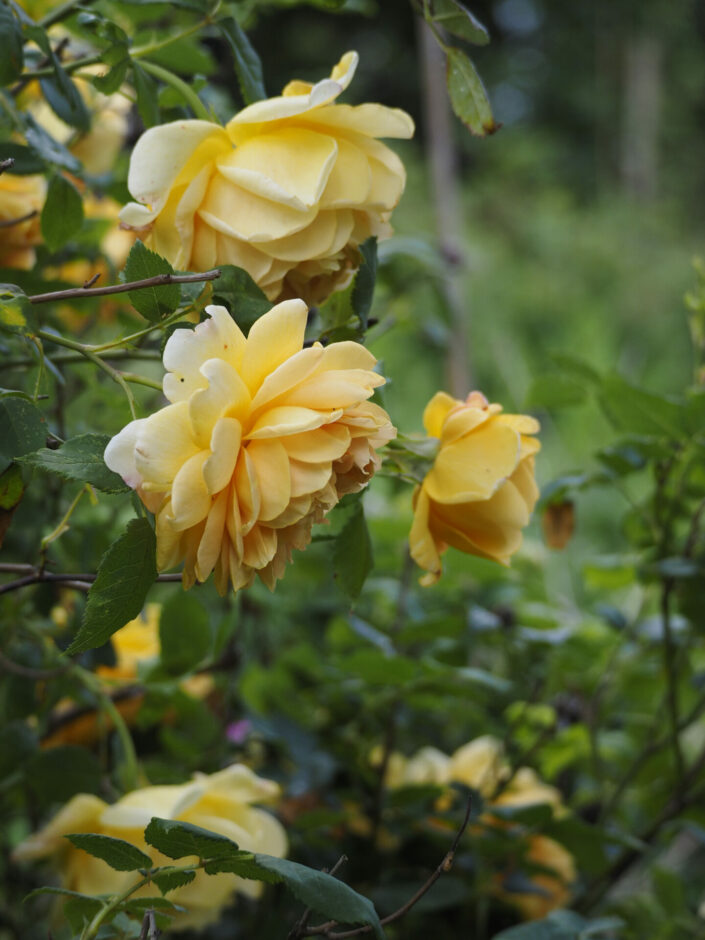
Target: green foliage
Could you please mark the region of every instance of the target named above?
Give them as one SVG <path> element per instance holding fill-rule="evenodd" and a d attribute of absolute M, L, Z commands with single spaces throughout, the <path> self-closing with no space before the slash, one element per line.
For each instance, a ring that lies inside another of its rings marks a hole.
<path fill-rule="evenodd" d="M 60 174 L 52 175 L 50 180 L 46 199 L 41 215 L 41 228 L 43 236 L 50 250 L 55 251 L 60 248 L 79 231 L 83 223 L 83 202 L 77 189 L 67 178 Z"/>
<path fill-rule="evenodd" d="M 6 469 L 14 458 L 23 456 L 40 447 L 45 443 L 47 434 L 46 420 L 38 407 L 24 397 L 16 396 L 0 397 L 0 471 Z"/>
<path fill-rule="evenodd" d="M 228 264 L 219 266 L 220 276 L 213 284 L 213 302 L 225 305 L 237 323 L 246 332 L 254 321 L 270 309 L 272 304 L 247 272 L 240 268 Z"/>
<path fill-rule="evenodd" d="M 0 330 L 15 333 L 28 334 L 36 331 L 35 320 L 30 302 L 22 290 L 14 285 L 10 284 L 1 284 L 0 289 Z"/>
<path fill-rule="evenodd" d="M 73 833 L 65 836 L 73 845 L 89 854 L 106 862 L 112 868 L 118 871 L 136 871 L 140 869 L 152 867 L 152 860 L 144 853 L 129 843 L 123 840 L 108 836 L 86 833 Z"/>
<path fill-rule="evenodd" d="M 234 17 L 227 17 L 218 21 L 218 26 L 230 47 L 233 57 L 236 76 L 242 97 L 246 106 L 266 97 L 260 59 L 252 46 L 250 41 Z"/>
<path fill-rule="evenodd" d="M 4 86 L 16 80 L 22 70 L 24 60 L 22 31 L 18 20 L 9 6 L 2 4 L 0 8 L 0 85 Z"/>
<path fill-rule="evenodd" d="M 179 284 L 166 284 L 141 288 L 129 292 L 130 301 L 137 311 L 148 321 L 156 322 L 166 315 L 172 313 L 179 305 L 181 294 Z M 126 282 L 139 281 L 163 275 L 173 275 L 174 270 L 168 261 L 146 247 L 141 241 L 137 240 L 131 250 L 126 262 L 123 275 Z"/>
<path fill-rule="evenodd" d="M 159 630 L 162 666 L 170 675 L 179 675 L 193 670 L 208 654 L 211 644 L 207 611 L 192 594 L 181 597 L 173 596 L 164 606 L 160 617 Z"/>
<path fill-rule="evenodd" d="M 335 575 L 341 588 L 351 601 L 355 601 L 359 596 L 365 581 L 373 566 L 372 545 L 362 505 L 358 499 L 354 505 L 349 518 L 344 525 L 334 543 L 333 560 Z"/>
<path fill-rule="evenodd" d="M 124 533 L 110 547 L 99 563 L 96 579 L 89 592 L 81 627 L 67 651 L 70 655 L 100 646 L 106 642 L 114 632 L 139 614 L 147 594 L 157 575 L 155 559 L 156 543 L 154 532 L 147 519 L 132 519 Z"/>
<path fill-rule="evenodd" d="M 59 449 L 44 448 L 19 458 L 20 463 L 26 466 L 56 474 L 64 479 L 87 483 L 106 493 L 127 493 L 129 489 L 119 476 L 106 466 L 103 459 L 103 454 L 110 438 L 106 434 L 86 433 L 67 440 Z"/>
<path fill-rule="evenodd" d="M 494 133 L 497 129 L 487 95 L 481 80 L 473 64 L 464 52 L 456 48 L 446 49 L 447 63 L 446 79 L 449 96 L 454 112 L 463 123 L 474 135 L 482 137 Z"/>

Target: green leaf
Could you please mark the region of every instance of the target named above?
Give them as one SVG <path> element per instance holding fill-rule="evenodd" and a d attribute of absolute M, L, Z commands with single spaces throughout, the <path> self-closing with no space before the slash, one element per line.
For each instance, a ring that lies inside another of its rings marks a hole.
<path fill-rule="evenodd" d="M 129 56 L 125 54 L 125 57 L 116 62 L 109 71 L 104 74 L 91 77 L 91 81 L 95 88 L 105 95 L 110 95 L 118 91 L 125 81 L 128 68 L 131 63 Z"/>
<path fill-rule="evenodd" d="M 550 804 L 537 803 L 517 806 L 488 806 L 486 811 L 493 816 L 512 821 L 529 827 L 542 826 L 550 821 L 553 816 L 553 808 Z"/>
<path fill-rule="evenodd" d="M 57 116 L 67 124 L 84 132 L 90 129 L 91 117 L 82 97 L 75 85 L 63 68 L 51 45 L 51 40 L 40 26 L 24 26 L 25 37 L 35 41 L 51 64 L 54 72 L 53 76 L 40 79 L 40 83 L 44 97 Z"/>
<path fill-rule="evenodd" d="M 104 492 L 114 494 L 130 492 L 130 488 L 124 482 L 121 477 L 106 466 L 103 457 L 105 449 L 110 439 L 109 435 L 86 433 L 70 439 L 57 450 L 45 448 L 21 457 L 20 461 L 23 465 L 57 474 L 64 479 L 87 483 Z"/>
<path fill-rule="evenodd" d="M 44 805 L 68 800 L 77 793 L 101 794 L 102 778 L 102 769 L 97 757 L 92 753 L 84 748 L 76 746 L 61 746 L 37 752 L 26 764 L 25 776 L 29 787 Z"/>
<path fill-rule="evenodd" d="M 37 328 L 32 306 L 24 292 L 14 284 L 0 284 L 0 330 L 27 335 L 36 332 Z"/>
<path fill-rule="evenodd" d="M 524 924 L 504 930 L 494 936 L 494 940 L 585 940 L 589 937 L 598 937 L 601 933 L 610 932 L 624 925 L 620 919 L 611 917 L 588 920 L 572 911 L 561 910 L 554 911 L 542 920 Z"/>
<path fill-rule="evenodd" d="M 82 198 L 75 186 L 67 178 L 60 174 L 55 174 L 50 178 L 46 200 L 41 213 L 41 230 L 44 239 L 51 251 L 55 251 L 63 246 L 74 235 L 81 229 L 84 216 Z"/>
<path fill-rule="evenodd" d="M 0 160 L 11 158 L 15 161 L 10 172 L 14 175 L 28 175 L 45 172 L 45 163 L 28 147 L 22 144 L 6 141 L 0 142 Z"/>
<path fill-rule="evenodd" d="M 151 868 L 153 864 L 152 859 L 132 844 L 121 839 L 98 834 L 82 833 L 64 835 L 68 840 L 78 848 L 83 850 L 92 856 L 100 859 L 107 863 L 110 867 L 118 871 L 134 871 Z"/>
<path fill-rule="evenodd" d="M 372 927 L 375 936 L 383 940 L 384 934 L 377 914 L 371 901 L 357 893 L 345 883 L 330 875 L 287 860 L 257 853 L 253 858 L 256 865 L 275 876 L 291 891 L 298 900 L 322 916 L 334 919 L 340 923 L 356 925 L 364 925 Z"/>
<path fill-rule="evenodd" d="M 600 395 L 600 403 L 606 415 L 616 428 L 638 434 L 666 437 L 673 439 L 682 438 L 685 432 L 686 410 L 683 404 L 675 400 L 648 392 L 633 385 L 617 375 L 610 375 L 603 380 Z"/>
<path fill-rule="evenodd" d="M 334 544 L 333 551 L 333 563 L 335 575 L 342 590 L 353 601 L 358 598 L 367 577 L 373 566 L 373 558 L 372 545 L 361 501 L 357 501 L 352 514 L 341 530 Z"/>
<path fill-rule="evenodd" d="M 233 318 L 242 329 L 246 331 L 258 318 L 271 309 L 272 303 L 247 272 L 236 266 L 226 264 L 218 266 L 222 276 L 213 282 L 213 302 L 225 305 Z"/>
<path fill-rule="evenodd" d="M 64 146 L 50 136 L 36 121 L 29 112 L 24 112 L 23 117 L 26 126 L 25 131 L 25 138 L 32 151 L 42 160 L 68 170 L 73 173 L 81 173 L 81 165 L 78 159 Z"/>
<path fill-rule="evenodd" d="M 363 330 L 367 330 L 369 314 L 372 304 L 377 271 L 377 237 L 371 237 L 359 246 L 359 250 L 362 257 L 361 265 L 355 277 L 353 284 L 351 303 L 353 311 L 358 317 Z"/>
<path fill-rule="evenodd" d="M 145 830 L 145 840 L 163 854 L 172 859 L 177 859 L 187 856 L 196 856 L 200 858 L 220 858 L 230 856 L 239 850 L 238 845 L 226 837 L 188 823 L 153 817 Z"/>
<path fill-rule="evenodd" d="M 490 39 L 488 31 L 474 16 L 471 12 L 455 0 L 431 0 L 430 7 L 432 19 L 436 24 L 450 33 L 475 45 L 485 45 L 489 43 Z"/>
<path fill-rule="evenodd" d="M 179 305 L 181 294 L 179 284 L 166 284 L 162 286 L 148 287 L 130 291 L 128 296 L 133 306 L 143 317 L 151 322 L 156 322 L 176 309 Z M 125 282 L 137 281 L 165 274 L 174 275 L 174 270 L 167 260 L 149 249 L 139 239 L 133 246 L 127 259 L 123 274 Z"/>
<path fill-rule="evenodd" d="M 171 916 L 177 913 L 185 911 L 185 908 L 166 899 L 166 898 L 158 896 L 147 897 L 131 898 L 121 903 L 118 909 L 131 914 L 142 915 L 147 911 L 151 909 L 159 911 Z M 195 876 L 195 872 L 182 873 L 192 876 L 182 883 L 183 885 L 191 882 Z"/>
<path fill-rule="evenodd" d="M 89 901 L 95 904 L 97 911 L 102 905 L 100 899 L 86 895 L 80 893 L 72 890 L 56 886 L 43 886 L 33 890 L 24 897 L 23 903 L 40 896 L 47 895 L 61 896 L 74 899 Z"/>
<path fill-rule="evenodd" d="M 136 617 L 142 609 L 147 593 L 157 576 L 155 557 L 156 549 L 156 540 L 154 532 L 146 519 L 141 518 L 132 520 L 123 534 L 110 547 L 99 564 L 96 580 L 89 591 L 81 627 L 67 651 L 70 655 L 103 645 L 114 632 Z"/>
<path fill-rule="evenodd" d="M 137 97 L 137 108 L 142 121 L 147 129 L 159 123 L 161 118 L 158 102 L 157 83 L 136 61 L 132 60 L 133 81 Z"/>
<path fill-rule="evenodd" d="M 483 137 L 496 132 L 500 128 L 495 122 L 487 95 L 482 82 L 473 64 L 462 50 L 450 47 L 447 51 L 446 81 L 452 107 L 455 113 L 470 131 L 474 135 Z"/>
<path fill-rule="evenodd" d="M 196 877 L 196 870 L 182 870 L 165 867 L 152 876 L 152 880 L 163 895 L 191 883 Z"/>
<path fill-rule="evenodd" d="M 23 38 L 20 24 L 7 4 L 0 3 L 0 86 L 5 86 L 15 81 L 22 71 L 24 61 L 23 54 Z"/>
<path fill-rule="evenodd" d="M 211 635 L 207 610 L 193 595 L 175 594 L 163 607 L 159 625 L 161 662 L 165 670 L 172 675 L 180 675 L 191 670 L 206 657 L 211 648 Z"/>
<path fill-rule="evenodd" d="M 243 99 L 246 105 L 262 99 L 266 97 L 261 62 L 258 55 L 252 46 L 248 38 L 236 20 L 232 16 L 218 21 L 218 25 L 229 44 L 233 54 L 235 70 Z"/>
<path fill-rule="evenodd" d="M 43 446 L 46 442 L 47 432 L 46 420 L 40 410 L 32 403 L 21 397 L 12 396 L 0 398 L 0 472 L 4 471 L 14 458 L 22 456 Z"/>

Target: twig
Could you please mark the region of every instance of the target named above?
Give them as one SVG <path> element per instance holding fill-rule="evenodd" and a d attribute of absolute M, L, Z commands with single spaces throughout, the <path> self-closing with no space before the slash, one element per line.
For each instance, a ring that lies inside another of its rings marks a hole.
<path fill-rule="evenodd" d="M 11 169 L 15 162 L 15 158 L 7 158 L 0 161 L 0 174 L 7 170 Z"/>
<path fill-rule="evenodd" d="M 88 297 L 110 295 L 144 288 L 175 284 L 209 281 L 217 279 L 221 274 L 220 270 L 214 269 L 203 273 L 193 273 L 180 275 L 162 274 L 133 282 L 97 287 L 80 287 L 30 296 L 27 298 L 31 303 L 35 304 Z"/>
<path fill-rule="evenodd" d="M 97 575 L 93 573 L 61 573 L 43 572 L 36 568 L 32 568 L 27 575 L 0 586 L 0 595 L 10 592 L 29 585 L 45 582 L 62 583 L 69 587 L 74 587 L 81 590 L 87 590 L 96 579 Z M 182 578 L 181 574 L 158 574 L 156 582 L 180 582 Z M 3 567 L 0 571 L 9 569 Z"/>
<path fill-rule="evenodd" d="M 83 285 L 82 284 L 82 289 L 88 289 L 97 282 L 101 275 L 101 272 L 96 272 L 92 277 L 85 281 Z"/>
<path fill-rule="evenodd" d="M 301 917 L 293 927 L 287 936 L 287 940 L 298 940 L 304 935 L 304 931 L 307 925 L 312 912 L 312 908 L 306 908 Z M 323 872 L 334 876 L 341 866 L 348 860 L 347 856 L 343 854 L 329 871 L 324 868 Z"/>
<path fill-rule="evenodd" d="M 6 229 L 30 220 L 38 215 L 38 210 L 34 209 L 20 217 L 0 221 L 0 229 Z"/>
<path fill-rule="evenodd" d="M 155 350 L 133 349 L 117 349 L 111 352 L 101 353 L 101 358 L 112 361 L 121 359 L 138 360 L 161 361 L 161 354 Z M 83 363 L 88 361 L 84 354 L 80 352 L 71 352 L 63 353 L 59 352 L 50 357 L 46 357 L 46 361 L 56 364 Z M 20 368 L 36 365 L 36 359 L 29 357 L 14 359 L 9 359 L 3 362 L 3 368 Z"/>
<path fill-rule="evenodd" d="M 463 820 L 453 840 L 451 847 L 435 870 L 424 883 L 407 902 L 391 914 L 381 919 L 380 923 L 384 926 L 401 918 L 412 909 L 415 905 L 431 888 L 440 877 L 451 870 L 459 843 L 468 825 L 472 808 L 472 797 L 469 796 Z M 373 928 L 369 925 L 342 932 L 331 932 L 331 928 L 337 924 L 334 921 L 309 928 L 304 936 L 322 935 L 330 940 L 344 940 L 344 938 L 359 936 L 372 932 Z"/>
<path fill-rule="evenodd" d="M 67 663 L 59 667 L 48 669 L 41 669 L 29 667 L 15 662 L 6 657 L 1 651 L 0 654 L 0 670 L 12 674 L 25 678 L 37 681 L 51 679 L 63 674 L 71 668 L 71 664 Z"/>

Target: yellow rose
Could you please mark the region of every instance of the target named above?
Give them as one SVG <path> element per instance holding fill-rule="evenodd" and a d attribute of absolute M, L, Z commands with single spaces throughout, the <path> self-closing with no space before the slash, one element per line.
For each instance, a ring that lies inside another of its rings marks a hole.
<path fill-rule="evenodd" d="M 441 554 L 450 546 L 464 552 L 506 564 L 522 543 L 522 528 L 527 524 L 539 493 L 534 477 L 534 456 L 541 446 L 533 436 L 539 429 L 539 423 L 530 416 L 501 414 L 501 405 L 491 404 L 478 392 L 474 392 L 463 402 L 439 391 L 425 408 L 423 420 L 428 436 L 439 438 L 440 448 L 433 466 L 414 495 L 415 513 L 410 535 L 410 552 L 417 564 L 429 572 L 420 580 L 425 586 L 436 582 L 442 573 Z"/>
<path fill-rule="evenodd" d="M 303 549 L 309 543 L 312 524 L 319 522 L 344 494 L 361 490 L 381 463 L 376 450 L 396 434 L 385 411 L 367 400 L 385 380 L 372 370 L 376 361 L 370 352 L 353 341 L 302 349 L 308 309 L 301 300 L 288 300 L 276 306 L 252 325 L 247 340 L 224 307 L 207 306 L 208 318 L 193 330 L 179 329 L 172 334 L 164 349 L 164 393 L 171 403 L 148 418 L 131 422 L 107 445 L 105 463 L 137 491 L 147 507 L 156 514 L 157 562 L 160 571 L 184 561 L 183 578 L 185 587 L 207 579 L 214 570 L 217 590 L 224 595 L 231 580 L 234 591 L 251 583 L 256 573 L 271 589 L 284 570 L 294 548 Z"/>
<path fill-rule="evenodd" d="M 333 101 L 351 83 L 358 61 L 357 52 L 346 53 L 328 78 L 313 85 L 298 81 L 289 82 L 281 96 L 254 103 L 234 116 L 224 128 L 203 120 L 180 121 L 148 129 L 136 144 L 130 164 L 128 188 L 138 202 L 127 205 L 120 216 L 125 224 L 148 232 L 146 243 L 179 269 L 202 270 L 229 263 L 245 269 L 272 301 L 301 296 L 308 303 L 319 303 L 333 291 L 346 286 L 360 262 L 357 246 L 371 236 L 386 237 L 392 232 L 388 220 L 405 187 L 405 172 L 400 160 L 378 137 L 409 138 L 413 133 L 413 122 L 405 112 L 376 104 L 336 105 Z"/>
<path fill-rule="evenodd" d="M 244 765 L 235 764 L 213 775 L 196 774 L 192 782 L 181 785 L 152 786 L 130 792 L 112 806 L 93 795 L 79 794 L 73 797 L 44 829 L 25 840 L 13 853 L 19 861 L 52 857 L 65 887 L 88 895 L 115 894 L 124 891 L 140 877 L 135 872 L 116 872 L 104 862 L 75 847 L 63 837 L 68 833 L 84 832 L 101 834 L 125 840 L 147 853 L 157 866 L 174 863 L 145 842 L 143 832 L 153 816 L 187 822 L 223 835 L 235 841 L 244 850 L 282 857 L 287 853 L 287 839 L 283 827 L 271 814 L 252 805 L 275 800 L 280 792 L 276 783 L 258 777 Z M 193 883 L 170 892 L 169 899 L 187 910 L 174 918 L 174 929 L 200 928 L 214 921 L 236 892 L 255 898 L 261 893 L 261 883 L 228 874 L 210 876 L 199 870 Z M 134 897 L 152 896 L 158 892 L 149 884 L 135 893 Z"/>
<path fill-rule="evenodd" d="M 455 751 L 449 760 L 448 773 L 448 780 L 464 784 L 478 791 L 485 797 L 492 795 L 500 781 L 508 775 L 509 769 L 504 758 L 504 751 L 502 743 L 492 736 L 486 735 L 475 739 Z"/>
<path fill-rule="evenodd" d="M 539 889 L 540 893 L 507 892 L 500 888 L 497 893 L 502 899 L 518 908 L 524 918 L 530 920 L 543 918 L 553 909 L 564 906 L 569 902 L 571 894 L 570 885 L 576 880 L 577 874 L 574 858 L 564 847 L 549 837 L 533 834 L 528 836 L 527 848 L 523 858 L 528 862 L 551 870 L 529 875 L 531 881 Z M 536 772 L 528 767 L 520 767 L 507 787 L 493 802 L 493 806 L 516 807 L 543 804 L 551 805 L 555 817 L 565 815 L 561 793 L 558 789 L 542 781 Z"/>
<path fill-rule="evenodd" d="M 508 891 L 500 887 L 496 892 L 497 896 L 506 902 L 518 908 L 524 920 L 538 920 L 545 917 L 553 910 L 567 905 L 571 897 L 570 885 L 576 880 L 577 875 L 574 858 L 566 849 L 554 840 L 540 835 L 533 835 L 528 838 L 527 849 L 523 858 L 528 862 L 552 870 L 555 874 L 541 872 L 530 875 L 530 880 L 541 893 Z"/>
<path fill-rule="evenodd" d="M 41 243 L 40 214 L 46 195 L 46 181 L 42 175 L 15 175 L 6 171 L 0 174 L 0 267 L 17 268 L 27 271 L 33 267 L 36 259 L 35 246 Z"/>
<path fill-rule="evenodd" d="M 142 614 L 111 635 L 111 640 L 116 662 L 111 666 L 100 664 L 95 668 L 96 675 L 108 682 L 126 686 L 133 685 L 138 680 L 139 664 L 158 659 L 160 652 L 159 624 L 161 613 L 161 604 L 149 603 Z M 70 744 L 90 747 L 113 728 L 114 724 L 109 715 L 102 714 L 99 719 L 95 709 L 78 708 L 72 699 L 64 699 L 59 702 L 52 713 L 49 732 L 42 738 L 43 749 Z M 115 705 L 123 719 L 130 725 L 137 719 L 145 694 L 136 687 L 114 697 Z M 187 677 L 180 684 L 184 691 L 195 698 L 204 699 L 212 692 L 214 685 L 211 675 L 201 674 Z M 50 613 L 57 626 L 67 623 L 67 610 L 58 604 Z M 173 717 L 168 714 L 162 719 L 166 723 L 173 721 Z"/>
<path fill-rule="evenodd" d="M 111 171 L 127 136 L 129 118 L 132 102 L 128 94 L 119 91 L 110 95 L 105 95 L 98 91 L 91 82 L 84 78 L 73 76 L 72 80 L 91 116 L 90 130 L 83 133 L 68 125 L 57 116 L 45 99 L 37 82 L 30 83 L 19 98 L 19 105 L 29 112 L 45 131 L 60 143 L 69 148 L 72 154 L 79 159 L 88 173 L 92 175 L 101 175 Z M 85 68 L 85 72 L 98 75 L 106 71 L 105 67 L 97 65 Z"/>
<path fill-rule="evenodd" d="M 432 746 L 422 747 L 410 759 L 395 751 L 391 752 L 388 758 L 384 781 L 386 788 L 393 789 L 405 786 L 441 785 L 449 781 L 448 773 L 449 759 L 443 752 Z M 370 763 L 375 767 L 379 767 L 382 761 L 383 751 L 382 746 L 376 746 L 370 754 Z"/>

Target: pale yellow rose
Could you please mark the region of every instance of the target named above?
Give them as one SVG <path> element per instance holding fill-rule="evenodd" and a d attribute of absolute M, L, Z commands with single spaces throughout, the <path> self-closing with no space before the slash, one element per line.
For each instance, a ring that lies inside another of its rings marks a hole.
<path fill-rule="evenodd" d="M 127 205 L 120 216 L 125 223 L 147 233 L 146 243 L 178 269 L 207 270 L 219 264 L 232 264 L 245 269 L 272 301 L 301 296 L 308 303 L 319 303 L 333 291 L 346 285 L 361 262 L 357 246 L 371 236 L 386 237 L 392 232 L 388 220 L 405 187 L 405 171 L 399 158 L 376 137 L 407 138 L 413 135 L 413 122 L 405 112 L 375 104 L 353 106 L 334 104 L 336 98 L 351 83 L 358 61 L 357 52 L 346 53 L 328 78 L 313 85 L 298 81 L 289 82 L 281 96 L 254 103 L 234 116 L 224 128 L 200 119 L 180 121 L 148 129 L 134 146 L 127 185 L 137 202 Z"/>
<path fill-rule="evenodd" d="M 508 785 L 494 801 L 494 805 L 503 806 L 525 806 L 537 804 L 547 804 L 553 807 L 555 813 L 562 814 L 562 795 L 558 789 L 544 782 L 532 768 L 526 767 L 520 767 L 510 781 Z"/>
<path fill-rule="evenodd" d="M 252 325 L 247 340 L 224 307 L 207 306 L 208 318 L 193 330 L 179 329 L 172 334 L 164 349 L 164 393 L 171 403 L 148 418 L 133 421 L 110 442 L 105 453 L 106 464 L 121 475 L 156 515 L 157 565 L 161 571 L 184 561 L 183 585 L 206 580 L 214 570 L 217 590 L 224 595 L 231 580 L 234 591 L 251 583 L 256 574 L 272 589 L 295 549 L 303 549 L 310 540 L 311 529 L 343 495 L 361 490 L 381 463 L 376 450 L 396 434 L 384 409 L 367 400 L 385 380 L 372 370 L 377 360 L 363 346 L 351 341 L 302 349 L 308 309 L 301 300 L 288 300 L 276 306 Z"/>
<path fill-rule="evenodd" d="M 34 266 L 36 259 L 35 246 L 41 243 L 40 214 L 45 201 L 47 188 L 45 178 L 40 175 L 17 175 L 7 172 L 0 173 L 0 267 L 14 268 L 29 270 Z"/>
<path fill-rule="evenodd" d="M 74 846 L 63 837 L 68 833 L 96 833 L 128 841 L 149 855 L 155 866 L 175 864 L 145 842 L 143 832 L 153 816 L 187 822 L 231 838 L 244 850 L 282 857 L 287 853 L 287 839 L 283 827 L 270 813 L 253 805 L 275 801 L 280 793 L 276 783 L 258 777 L 244 765 L 235 764 L 213 775 L 196 774 L 192 782 L 181 785 L 152 786 L 130 792 L 112 806 L 93 795 L 77 794 L 42 830 L 26 839 L 15 851 L 15 859 L 22 861 L 52 857 L 65 888 L 90 895 L 121 893 L 141 877 L 133 872 L 119 872 Z M 261 883 L 225 873 L 211 876 L 199 870 L 194 881 L 169 893 L 169 900 L 187 909 L 174 918 L 173 929 L 200 928 L 214 921 L 237 892 L 256 898 L 261 892 Z M 160 892 L 148 885 L 135 893 L 134 897 L 154 896 Z M 188 857 L 177 864 L 188 864 Z"/>
<path fill-rule="evenodd" d="M 432 468 L 414 494 L 415 512 L 410 535 L 410 552 L 417 564 L 428 572 L 420 581 L 425 586 L 436 582 L 442 573 L 441 555 L 449 546 L 505 565 L 521 545 L 523 529 L 527 524 L 539 494 L 534 475 L 534 456 L 541 446 L 534 436 L 539 430 L 539 423 L 530 416 L 502 414 L 501 405 L 491 404 L 478 392 L 474 392 L 463 402 L 439 391 L 425 408 L 423 420 L 428 435 L 439 439 L 440 447 Z"/>
<path fill-rule="evenodd" d="M 477 738 L 456 750 L 449 760 L 448 773 L 448 780 L 464 784 L 478 791 L 485 797 L 491 796 L 501 781 L 509 775 L 509 769 L 504 756 L 504 750 L 502 742 L 490 735 L 486 735 Z"/>
<path fill-rule="evenodd" d="M 67 124 L 58 117 L 43 96 L 38 82 L 32 82 L 23 90 L 18 102 L 23 109 L 28 111 L 46 132 L 72 152 L 80 161 L 87 172 L 92 175 L 100 175 L 110 172 L 126 139 L 132 102 L 127 88 L 106 96 L 98 91 L 90 80 L 72 75 L 72 80 L 91 116 L 90 130 L 82 132 Z M 100 74 L 106 71 L 106 66 L 97 65 L 84 68 L 84 73 Z"/>
<path fill-rule="evenodd" d="M 449 757 L 435 747 L 428 746 L 422 748 L 409 758 L 396 751 L 391 752 L 388 758 L 385 773 L 384 783 L 387 788 L 394 789 L 405 786 L 444 785 L 448 780 Z M 379 767 L 383 757 L 383 750 L 381 746 L 376 746 L 370 754 L 370 762 L 372 766 Z"/>

